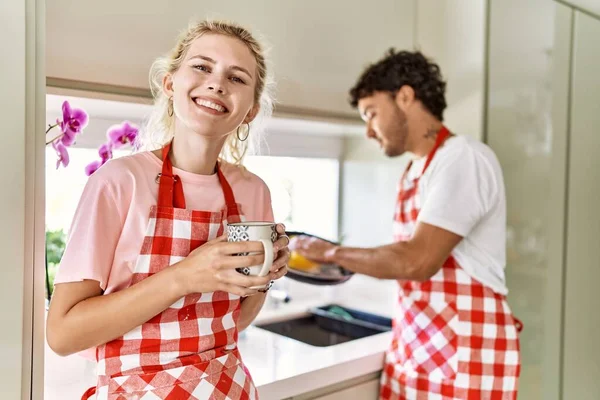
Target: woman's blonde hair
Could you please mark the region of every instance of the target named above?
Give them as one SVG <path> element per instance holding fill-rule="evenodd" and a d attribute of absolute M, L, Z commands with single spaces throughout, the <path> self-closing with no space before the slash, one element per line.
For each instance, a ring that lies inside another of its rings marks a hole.
<path fill-rule="evenodd" d="M 249 133 L 249 125 L 243 124 L 229 134 L 220 155 L 220 159 L 240 165 L 247 151 L 256 148 L 260 140 L 261 126 L 265 119 L 271 115 L 273 106 L 271 91 L 272 82 L 267 73 L 267 64 L 263 47 L 248 30 L 235 23 L 216 20 L 205 20 L 197 23 L 193 23 L 184 31 L 180 35 L 174 48 L 166 55 L 155 60 L 150 69 L 150 86 L 154 99 L 154 108 L 138 140 L 138 148 L 148 150 L 160 148 L 173 138 L 174 116 L 169 115 L 169 99 L 163 91 L 163 78 L 168 73 L 173 73 L 179 69 L 192 42 L 203 35 L 208 34 L 218 34 L 236 38 L 245 44 L 256 59 L 257 67 L 257 73 L 254 99 L 255 103 L 260 105 L 259 113 L 251 123 L 252 129 Z M 242 141 L 238 139 L 238 130 L 240 137 L 249 139 Z"/>

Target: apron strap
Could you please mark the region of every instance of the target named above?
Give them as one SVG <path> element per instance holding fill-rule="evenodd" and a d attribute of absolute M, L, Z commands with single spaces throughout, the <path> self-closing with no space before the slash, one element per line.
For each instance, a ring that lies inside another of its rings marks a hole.
<path fill-rule="evenodd" d="M 421 174 L 422 175 L 428 167 L 438 149 L 441 145 L 450 135 L 449 130 L 443 125 L 442 125 L 435 142 L 434 146 L 428 155 Z M 400 182 L 404 182 L 411 167 L 413 163 L 411 159 L 405 169 Z"/>
<path fill-rule="evenodd" d="M 412 166 L 413 162 L 414 161 L 410 160 L 406 168 L 405 169 L 400 181 L 400 183 L 404 182 Z"/>
<path fill-rule="evenodd" d="M 220 163 L 217 163 L 217 172 L 218 176 L 222 189 L 225 198 L 225 202 L 228 209 L 235 207 L 237 207 L 237 205 L 232 189 L 221 170 Z"/>
<path fill-rule="evenodd" d="M 432 160 L 438 149 L 442 144 L 450 135 L 450 133 L 448 129 L 447 129 L 443 124 L 441 128 L 438 132 L 437 136 L 436 141 L 433 148 L 428 155 L 427 159 L 423 168 L 422 175 L 428 167 Z"/>
<path fill-rule="evenodd" d="M 183 188 L 180 177 L 173 174 L 173 169 L 169 154 L 172 142 L 169 142 L 162 150 L 162 160 L 163 158 L 162 172 L 158 174 L 156 179 L 159 184 L 158 201 L 158 206 L 180 208 L 184 209 L 186 208 Z"/>
<path fill-rule="evenodd" d="M 186 206 L 182 182 L 178 175 L 173 174 L 173 167 L 169 155 L 172 143 L 170 141 L 162 150 L 163 165 L 162 166 L 162 172 L 157 175 L 156 180 L 159 185 L 158 202 L 158 206 L 172 207 L 185 209 Z M 221 170 L 219 162 L 216 167 L 219 180 L 224 196 L 227 208 L 237 207 L 237 205 L 232 189 Z"/>
<path fill-rule="evenodd" d="M 96 394 L 96 387 L 94 386 L 95 387 L 90 387 L 82 396 L 81 400 L 87 400 L 92 398 L 92 396 Z"/>

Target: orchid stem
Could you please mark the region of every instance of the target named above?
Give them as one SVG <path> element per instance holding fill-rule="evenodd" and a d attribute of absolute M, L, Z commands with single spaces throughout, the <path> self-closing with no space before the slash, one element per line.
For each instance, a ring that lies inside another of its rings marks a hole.
<path fill-rule="evenodd" d="M 52 129 L 60 124 L 57 124 L 59 123 L 53 125 L 49 124 L 48 126 L 48 129 L 46 130 L 46 134 Z"/>
<path fill-rule="evenodd" d="M 50 141 L 46 141 L 46 145 L 47 145 L 54 142 L 63 136 L 64 134 L 62 131 L 61 133 L 51 140 Z M 49 123 L 48 128 L 46 131 L 46 136 L 50 131 L 50 130 L 58 126 L 60 124 L 56 123 L 58 124 L 50 125 Z"/>

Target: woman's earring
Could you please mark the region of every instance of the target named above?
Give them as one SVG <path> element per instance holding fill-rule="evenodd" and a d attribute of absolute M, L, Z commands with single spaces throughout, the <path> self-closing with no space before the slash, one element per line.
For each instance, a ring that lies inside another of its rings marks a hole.
<path fill-rule="evenodd" d="M 168 101 L 168 107 L 167 112 L 169 117 L 173 117 L 174 113 L 173 98 L 174 97 L 170 97 Z"/>
<path fill-rule="evenodd" d="M 242 125 L 240 125 L 237 129 L 237 138 L 242 142 L 248 139 L 250 131 L 250 127 L 249 123 L 246 123 L 247 127 L 248 127 L 247 131 L 247 135 L 242 139 L 240 136 L 240 132 L 239 130 Z"/>

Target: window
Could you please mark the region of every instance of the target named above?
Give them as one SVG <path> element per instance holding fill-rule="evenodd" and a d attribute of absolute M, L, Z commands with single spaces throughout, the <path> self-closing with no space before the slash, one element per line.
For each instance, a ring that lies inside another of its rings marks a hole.
<path fill-rule="evenodd" d="M 248 156 L 245 163 L 248 169 L 262 178 L 269 187 L 276 221 L 285 223 L 289 230 L 305 231 L 330 239 L 338 239 L 338 192 L 339 160 L 327 158 Z M 84 172 L 85 165 L 98 158 L 97 150 L 73 147 L 69 149 L 70 163 L 68 167 L 56 169 L 55 162 L 56 158 L 53 149 L 48 146 L 46 153 L 46 227 L 47 231 L 61 231 L 67 232 L 80 197 L 88 178 Z M 113 152 L 115 158 L 131 153 L 129 149 Z"/>
<path fill-rule="evenodd" d="M 49 145 L 46 150 L 46 231 L 48 266 L 48 280 L 47 291 L 51 291 L 57 267 L 64 248 L 64 241 L 83 190 L 88 178 L 84 171 L 86 165 L 99 158 L 97 149 L 93 149 L 73 147 L 69 148 L 70 164 L 66 167 L 56 168 L 56 154 Z M 130 150 L 114 150 L 112 155 L 116 158 L 126 154 L 130 154 Z"/>
<path fill-rule="evenodd" d="M 339 163 L 337 159 L 323 158 L 249 156 L 246 160 L 245 164 L 248 169 L 263 179 L 270 189 L 275 220 L 284 223 L 288 230 L 308 232 L 332 240 L 337 240 L 338 232 L 338 201 Z"/>
<path fill-rule="evenodd" d="M 58 170 L 56 167 L 56 155 L 53 149 L 49 145 L 46 149 L 46 230 L 61 230 L 67 231 L 69 227 L 80 197 L 88 178 L 85 174 L 84 170 L 86 165 L 95 160 L 99 159 L 98 150 L 90 148 L 81 148 L 76 146 L 68 148 L 69 154 L 70 162 L 67 168 L 61 166 Z M 132 153 L 130 149 L 123 150 L 113 150 L 113 157 L 116 158 Z"/>

